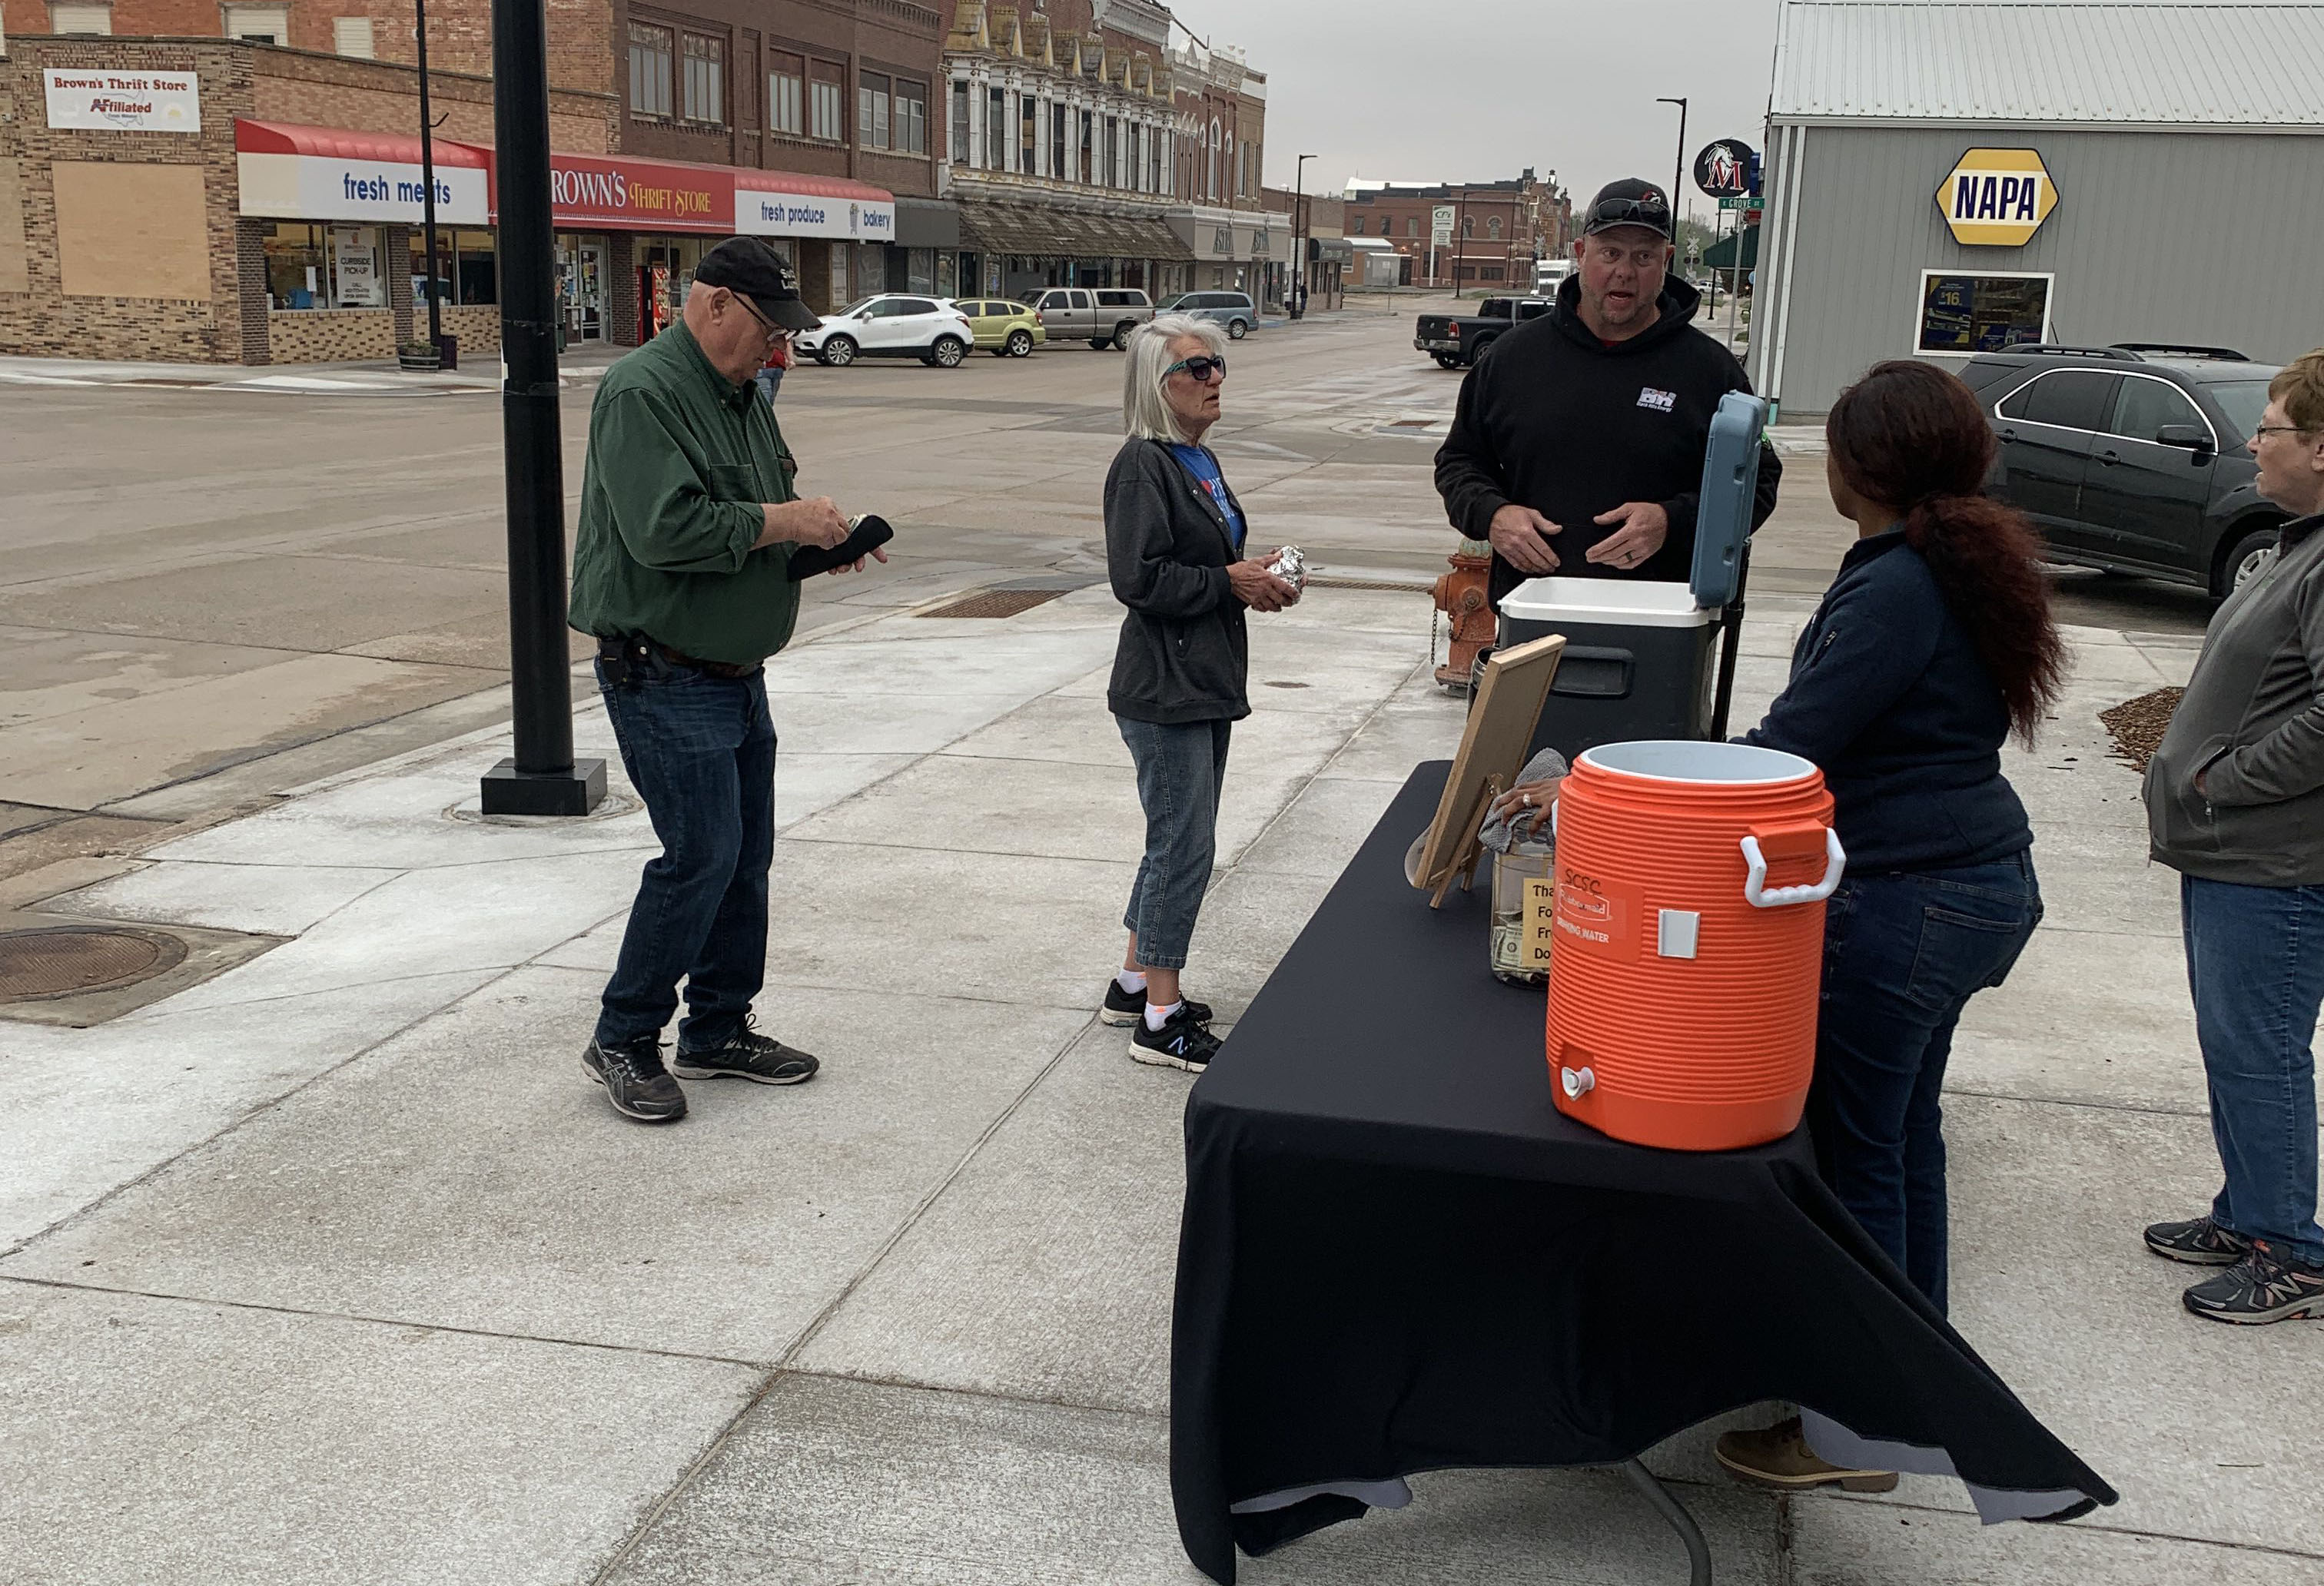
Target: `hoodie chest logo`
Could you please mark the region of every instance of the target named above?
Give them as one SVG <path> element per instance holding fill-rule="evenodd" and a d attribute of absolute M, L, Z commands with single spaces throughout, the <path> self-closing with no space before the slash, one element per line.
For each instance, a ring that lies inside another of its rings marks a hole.
<path fill-rule="evenodd" d="M 1674 410 L 1676 399 L 1676 392 L 1644 386 L 1639 393 L 1637 403 L 1638 407 L 1664 413 L 1671 413 Z"/>

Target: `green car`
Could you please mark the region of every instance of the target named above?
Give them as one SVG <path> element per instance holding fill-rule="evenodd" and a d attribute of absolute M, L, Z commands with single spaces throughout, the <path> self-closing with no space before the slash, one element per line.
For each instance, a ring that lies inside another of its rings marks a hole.
<path fill-rule="evenodd" d="M 1000 356 L 1025 357 L 1047 339 L 1039 313 L 1024 304 L 1011 300 L 988 299 L 981 300 L 955 300 L 950 306 L 968 319 L 973 329 L 975 347 Z"/>

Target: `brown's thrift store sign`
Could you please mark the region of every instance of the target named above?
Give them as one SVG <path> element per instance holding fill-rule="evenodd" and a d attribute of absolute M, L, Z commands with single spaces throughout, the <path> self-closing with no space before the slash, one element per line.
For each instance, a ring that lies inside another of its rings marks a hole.
<path fill-rule="evenodd" d="M 190 72 L 49 69 L 43 71 L 48 125 L 51 128 L 199 133 L 200 126 L 197 74 Z"/>

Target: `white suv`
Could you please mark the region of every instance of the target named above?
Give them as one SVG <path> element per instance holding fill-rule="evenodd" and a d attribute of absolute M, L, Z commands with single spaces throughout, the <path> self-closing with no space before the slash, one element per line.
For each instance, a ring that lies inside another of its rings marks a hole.
<path fill-rule="evenodd" d="M 917 357 L 932 366 L 958 367 L 974 341 L 971 322 L 954 307 L 932 297 L 885 292 L 861 300 L 833 314 L 824 316 L 818 327 L 795 336 L 794 349 L 827 365 L 844 366 L 862 357 Z"/>

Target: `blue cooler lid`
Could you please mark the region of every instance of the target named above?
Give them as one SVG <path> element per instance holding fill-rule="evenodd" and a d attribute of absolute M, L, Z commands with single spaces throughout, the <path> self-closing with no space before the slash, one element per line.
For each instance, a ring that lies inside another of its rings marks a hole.
<path fill-rule="evenodd" d="M 1740 578 L 1742 553 L 1752 530 L 1752 514 L 1768 406 L 1765 400 L 1742 392 L 1729 392 L 1721 398 L 1711 424 L 1700 487 L 1694 551 L 1689 585 L 1696 603 L 1705 607 L 1723 607 L 1736 597 Z"/>

